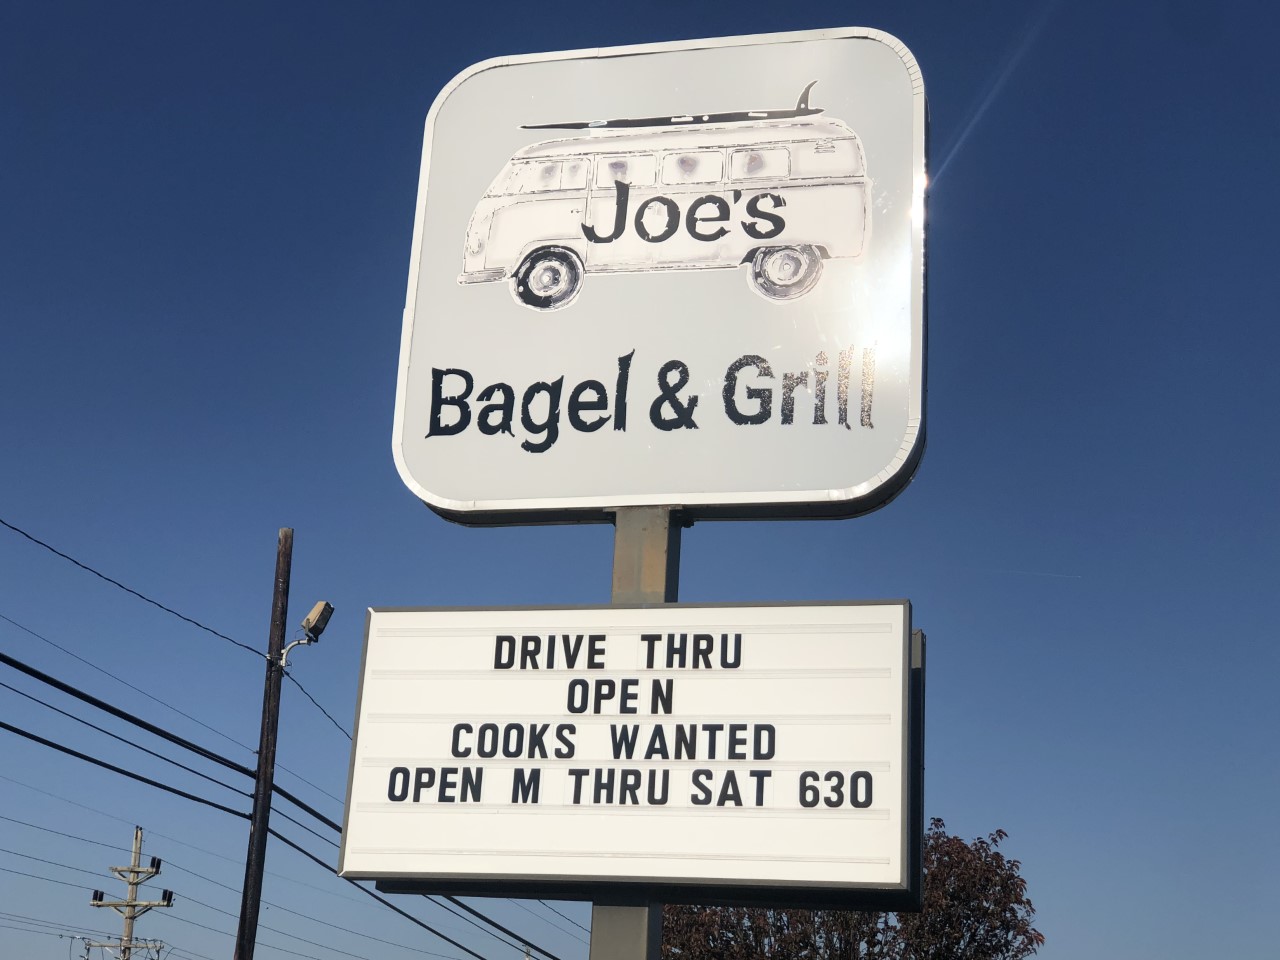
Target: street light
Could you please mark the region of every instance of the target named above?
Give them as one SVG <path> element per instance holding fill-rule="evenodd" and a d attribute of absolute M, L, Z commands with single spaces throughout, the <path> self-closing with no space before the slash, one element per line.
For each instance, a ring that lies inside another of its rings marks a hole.
<path fill-rule="evenodd" d="M 285 647 L 281 655 L 281 668 L 287 667 L 287 660 L 289 652 L 298 645 L 308 645 L 317 642 L 327 625 L 334 610 L 333 606 L 326 601 L 320 601 L 315 604 L 309 613 L 301 622 L 301 628 L 304 633 L 304 637 L 289 644 Z"/>

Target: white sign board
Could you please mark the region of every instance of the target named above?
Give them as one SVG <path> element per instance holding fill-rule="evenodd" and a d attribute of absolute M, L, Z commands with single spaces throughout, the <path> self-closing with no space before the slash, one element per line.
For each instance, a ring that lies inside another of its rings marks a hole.
<path fill-rule="evenodd" d="M 605 886 L 667 902 L 756 901 L 871 907 L 909 905 L 919 890 L 922 651 L 912 652 L 909 604 L 898 601 L 866 604 L 463 610 L 370 610 L 339 871 L 345 877 L 380 880 L 385 889 L 601 900 Z"/>
<path fill-rule="evenodd" d="M 478 64 L 456 77 L 439 95 L 428 114 L 401 351 L 394 444 L 397 467 L 408 486 L 431 507 L 466 523 L 601 519 L 621 506 L 673 506 L 693 517 L 852 516 L 884 504 L 909 481 L 923 447 L 925 103 L 920 71 L 902 43 L 878 31 L 853 28 L 502 58 Z"/>

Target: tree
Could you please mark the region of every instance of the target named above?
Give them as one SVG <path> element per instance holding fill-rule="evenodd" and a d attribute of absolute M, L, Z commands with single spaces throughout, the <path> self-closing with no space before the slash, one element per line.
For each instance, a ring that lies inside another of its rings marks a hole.
<path fill-rule="evenodd" d="M 943 820 L 933 819 L 925 836 L 923 910 L 919 913 L 899 914 L 668 905 L 664 912 L 662 952 L 665 960 L 1021 960 L 1034 954 L 1045 939 L 1031 924 L 1035 914 L 1018 861 L 1006 858 L 997 848 L 1007 835 L 1002 829 L 969 843 L 947 833 Z"/>

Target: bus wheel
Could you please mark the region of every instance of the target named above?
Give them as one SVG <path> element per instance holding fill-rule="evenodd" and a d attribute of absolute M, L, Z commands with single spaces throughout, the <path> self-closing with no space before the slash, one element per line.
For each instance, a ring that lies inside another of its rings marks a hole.
<path fill-rule="evenodd" d="M 519 302 L 540 310 L 552 310 L 567 306 L 578 294 L 582 286 L 583 272 L 582 263 L 576 254 L 565 248 L 552 247 L 537 250 L 527 256 L 513 276 L 513 294 Z"/>
<path fill-rule="evenodd" d="M 817 282 L 822 272 L 822 258 L 815 248 L 809 245 L 790 247 L 768 247 L 758 250 L 751 261 L 748 281 L 754 291 L 771 300 L 785 301 L 799 298 L 811 290 Z"/>

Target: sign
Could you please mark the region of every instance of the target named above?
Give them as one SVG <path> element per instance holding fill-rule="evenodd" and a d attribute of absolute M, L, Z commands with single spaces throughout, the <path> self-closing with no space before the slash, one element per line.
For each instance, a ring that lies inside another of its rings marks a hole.
<path fill-rule="evenodd" d="M 920 71 L 902 43 L 879 31 L 854 28 L 556 53 L 485 61 L 461 73 L 440 93 L 428 114 L 400 360 L 394 443 L 396 462 L 404 482 L 433 509 L 465 523 L 506 523 L 605 518 L 619 506 L 671 506 L 691 517 L 852 516 L 881 506 L 908 483 L 923 448 L 925 101 Z"/>
<path fill-rule="evenodd" d="M 897 910 L 917 903 L 920 889 L 923 640 L 912 642 L 909 604 L 893 601 L 866 604 L 399 610 L 369 610 L 339 872 L 391 891 L 606 900 L 612 895 L 650 897 L 665 902 L 750 902 Z"/>

